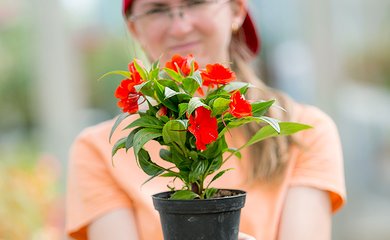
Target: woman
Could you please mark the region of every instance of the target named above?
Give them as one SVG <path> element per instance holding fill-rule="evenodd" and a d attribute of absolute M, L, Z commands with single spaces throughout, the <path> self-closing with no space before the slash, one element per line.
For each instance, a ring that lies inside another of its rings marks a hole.
<path fill-rule="evenodd" d="M 331 215 L 345 203 L 345 191 L 341 147 L 336 127 L 330 118 L 315 107 L 298 104 L 281 93 L 267 87 L 259 80 L 248 66 L 248 62 L 259 50 L 259 40 L 247 9 L 247 0 L 123 0 L 123 9 L 128 29 L 141 45 L 150 60 L 165 62 L 175 54 L 185 55 L 193 54 L 201 67 L 208 63 L 223 63 L 232 67 L 240 80 L 248 81 L 262 89 L 252 94 L 251 98 L 276 99 L 286 112 L 274 108 L 270 114 L 279 119 L 304 123 L 311 125 L 313 129 L 296 134 L 291 138 L 276 138 L 262 142 L 243 152 L 241 160 L 230 160 L 226 167 L 235 168 L 213 185 L 219 187 L 242 189 L 248 192 L 246 204 L 242 211 L 240 230 L 260 240 L 285 239 L 331 239 Z M 161 178 L 140 187 L 146 176 L 137 166 L 131 153 L 119 155 L 114 168 L 111 164 L 111 146 L 106 139 L 114 121 L 109 121 L 87 129 L 77 138 L 71 150 L 69 174 L 67 208 L 67 230 L 69 235 L 77 239 L 90 239 L 94 240 L 107 239 L 162 239 L 162 235 L 157 211 L 153 208 L 150 195 L 165 189 L 167 181 Z M 249 126 L 244 130 L 232 130 L 233 137 L 227 140 L 231 145 L 241 146 L 246 140 L 246 134 L 256 130 L 256 126 Z M 149 152 L 154 160 L 158 156 L 158 150 Z M 149 149 L 159 149 L 156 143 L 149 143 Z M 250 239 L 247 235 L 241 239 Z"/>

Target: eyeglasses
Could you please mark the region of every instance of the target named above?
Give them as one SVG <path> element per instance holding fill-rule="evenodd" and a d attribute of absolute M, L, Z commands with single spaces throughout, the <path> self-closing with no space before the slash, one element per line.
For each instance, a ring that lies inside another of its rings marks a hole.
<path fill-rule="evenodd" d="M 151 5 L 150 9 L 143 13 L 135 15 L 131 15 L 127 18 L 133 22 L 137 21 L 142 22 L 144 26 L 149 27 L 156 24 L 156 26 L 165 26 L 165 24 L 170 24 L 172 19 L 174 18 L 177 13 L 180 18 L 184 18 L 184 14 L 189 17 L 193 17 L 201 19 L 208 18 L 219 9 L 215 8 L 220 4 L 231 2 L 233 0 L 187 0 L 186 2 L 176 5 L 170 5 L 162 3 L 156 3 Z"/>

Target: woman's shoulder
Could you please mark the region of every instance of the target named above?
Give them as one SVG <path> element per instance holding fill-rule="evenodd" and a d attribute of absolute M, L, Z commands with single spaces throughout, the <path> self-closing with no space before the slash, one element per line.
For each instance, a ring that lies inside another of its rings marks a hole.
<path fill-rule="evenodd" d="M 332 118 L 325 112 L 319 108 L 313 105 L 304 104 L 295 102 L 293 104 L 292 121 L 310 125 L 326 125 L 335 127 L 335 124 Z"/>
<path fill-rule="evenodd" d="M 327 144 L 331 144 L 338 148 L 339 142 L 339 135 L 338 128 L 335 122 L 330 115 L 325 112 L 316 106 L 298 103 L 293 103 L 292 112 L 292 116 L 291 121 L 311 126 L 311 128 L 304 131 L 299 132 L 293 135 L 296 140 L 304 145 L 308 145 L 309 146 L 315 143 L 323 141 Z"/>

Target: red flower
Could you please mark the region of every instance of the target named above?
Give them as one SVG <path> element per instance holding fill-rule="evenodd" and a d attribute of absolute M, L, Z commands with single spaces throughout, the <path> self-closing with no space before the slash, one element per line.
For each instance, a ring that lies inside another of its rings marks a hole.
<path fill-rule="evenodd" d="M 204 96 L 205 95 L 203 90 L 201 86 L 197 89 L 197 93 L 201 96 Z"/>
<path fill-rule="evenodd" d="M 230 108 L 229 112 L 234 116 L 238 118 L 249 116 L 252 116 L 252 107 L 248 101 L 244 99 L 244 98 L 240 93 L 239 91 L 236 91 L 232 94 L 231 99 L 229 106 Z"/>
<path fill-rule="evenodd" d="M 142 83 L 142 81 L 141 77 L 139 73 L 136 69 L 134 63 L 135 62 L 132 62 L 128 64 L 128 69 L 131 74 L 130 78 L 132 79 L 135 84 L 136 85 Z M 137 61 L 138 65 L 142 66 L 142 63 L 140 61 L 136 60 L 134 61 Z"/>
<path fill-rule="evenodd" d="M 138 112 L 138 100 L 140 96 L 140 93 L 136 92 L 135 88 L 134 87 L 134 81 L 133 83 L 131 79 L 124 79 L 116 90 L 115 93 L 115 97 L 119 99 L 118 104 L 119 107 L 122 108 L 123 112 L 134 113 Z"/>
<path fill-rule="evenodd" d="M 214 87 L 214 85 L 222 84 L 224 85 L 230 82 L 236 78 L 235 73 L 233 72 L 228 68 L 227 68 L 220 64 L 209 64 L 207 65 L 206 66 L 206 70 L 201 70 L 201 74 L 203 81 L 203 85 L 207 86 Z"/>
<path fill-rule="evenodd" d="M 187 76 L 190 74 L 191 70 L 191 65 L 193 62 L 194 66 L 194 71 L 196 71 L 199 67 L 198 63 L 196 62 L 191 54 L 186 57 L 183 57 L 177 54 L 172 57 L 171 61 L 166 62 L 166 63 L 165 67 L 173 70 L 186 76 Z"/>
<path fill-rule="evenodd" d="M 195 116 L 189 115 L 189 125 L 188 130 L 195 136 L 196 140 L 196 145 L 197 149 L 202 150 L 206 150 L 206 144 L 209 144 L 217 140 L 218 135 L 217 124 L 217 120 L 215 117 L 211 117 L 211 111 L 203 107 L 200 107 L 195 110 Z"/>
<path fill-rule="evenodd" d="M 135 113 L 138 111 L 138 100 L 141 95 L 141 94 L 137 92 L 134 86 L 139 84 L 143 82 L 140 75 L 136 69 L 133 62 L 131 63 L 130 63 L 128 67 L 131 74 L 130 78 L 122 80 L 121 84 L 118 87 L 115 92 L 115 97 L 119 99 L 118 103 L 118 107 L 122 108 L 122 112 Z"/>
<path fill-rule="evenodd" d="M 156 117 L 159 118 L 163 116 L 166 116 L 167 114 L 167 108 L 165 106 L 161 106 L 161 107 L 156 113 Z"/>

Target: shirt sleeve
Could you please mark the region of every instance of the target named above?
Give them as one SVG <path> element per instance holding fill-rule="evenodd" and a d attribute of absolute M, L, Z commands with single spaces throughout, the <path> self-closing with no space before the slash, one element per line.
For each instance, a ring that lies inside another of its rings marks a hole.
<path fill-rule="evenodd" d="M 132 208 L 132 202 L 128 195 L 122 190 L 109 171 L 107 165 L 111 164 L 110 159 L 100 146 L 95 141 L 100 137 L 89 136 L 85 134 L 78 137 L 71 148 L 68 173 L 66 204 L 66 226 L 67 234 L 73 238 L 78 239 L 87 239 L 87 226 L 95 219 L 107 212 L 114 209 L 123 207 L 128 208 Z M 108 150 L 109 155 L 111 151 L 109 145 L 105 151 Z"/>
<path fill-rule="evenodd" d="M 341 145 L 337 128 L 331 118 L 319 110 L 313 107 L 307 107 L 299 121 L 304 122 L 312 126 L 312 129 L 301 132 L 297 141 L 300 150 L 292 174 L 291 186 L 307 186 L 317 188 L 329 192 L 329 195 L 333 212 L 336 212 L 346 202 L 346 195 L 343 160 Z"/>

